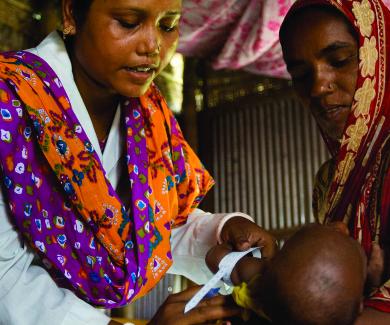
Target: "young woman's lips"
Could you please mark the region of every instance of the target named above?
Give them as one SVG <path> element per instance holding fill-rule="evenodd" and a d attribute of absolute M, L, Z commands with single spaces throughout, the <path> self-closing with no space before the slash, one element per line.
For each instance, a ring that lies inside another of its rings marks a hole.
<path fill-rule="evenodd" d="M 135 83 L 139 84 L 143 84 L 147 82 L 149 80 L 154 77 L 156 70 L 155 68 L 140 68 L 138 67 L 134 68 L 126 67 L 124 69 L 128 77 Z"/>

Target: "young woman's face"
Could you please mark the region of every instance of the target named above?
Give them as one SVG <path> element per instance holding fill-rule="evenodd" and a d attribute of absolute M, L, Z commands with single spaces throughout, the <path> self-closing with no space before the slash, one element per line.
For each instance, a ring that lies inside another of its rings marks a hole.
<path fill-rule="evenodd" d="M 304 105 L 310 108 L 323 131 L 334 140 L 340 139 L 343 133 L 352 104 L 356 86 L 358 67 L 358 49 L 357 42 L 348 28 L 347 22 L 342 18 L 328 12 L 324 12 L 319 9 L 312 9 L 304 13 L 300 13 L 288 23 L 287 31 L 282 44 L 284 58 L 293 82 L 293 86 Z"/>
<path fill-rule="evenodd" d="M 181 0 L 93 0 L 85 20 L 76 29 L 73 52 L 73 68 L 79 71 L 74 71 L 96 85 L 100 86 L 111 93 L 129 97 L 137 97 L 145 93 L 153 80 L 164 68 L 169 62 L 176 49 L 178 38 L 178 26 L 181 9 Z"/>

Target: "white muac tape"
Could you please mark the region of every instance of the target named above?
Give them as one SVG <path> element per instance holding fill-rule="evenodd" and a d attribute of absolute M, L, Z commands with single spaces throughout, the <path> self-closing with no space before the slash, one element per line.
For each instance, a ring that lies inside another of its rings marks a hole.
<path fill-rule="evenodd" d="M 197 292 L 185 306 L 184 313 L 186 313 L 198 305 L 198 304 L 217 283 L 222 279 L 227 285 L 232 286 L 233 284 L 231 283 L 230 276 L 233 269 L 239 260 L 251 252 L 254 257 L 261 258 L 261 253 L 259 247 L 255 247 L 245 251 L 238 251 L 232 252 L 228 254 L 220 261 L 219 265 L 219 269 L 217 273 Z"/>

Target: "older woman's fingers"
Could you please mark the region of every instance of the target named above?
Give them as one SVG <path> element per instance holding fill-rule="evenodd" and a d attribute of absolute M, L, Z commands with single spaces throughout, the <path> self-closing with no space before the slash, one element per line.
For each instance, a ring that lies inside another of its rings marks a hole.
<path fill-rule="evenodd" d="M 382 284 L 382 280 L 384 275 L 385 264 L 384 257 L 385 259 L 384 252 L 381 248 L 378 243 L 372 243 L 372 248 L 370 256 L 368 260 L 367 273 L 367 280 L 370 286 L 373 287 L 378 287 Z"/>

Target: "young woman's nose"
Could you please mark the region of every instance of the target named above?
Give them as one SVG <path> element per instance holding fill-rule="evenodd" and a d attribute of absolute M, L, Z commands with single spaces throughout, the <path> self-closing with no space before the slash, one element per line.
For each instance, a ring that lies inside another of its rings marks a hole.
<path fill-rule="evenodd" d="M 152 25 L 154 26 L 145 26 L 144 30 L 142 34 L 140 42 L 138 46 L 138 54 L 140 55 L 153 56 L 158 55 L 161 49 L 161 40 L 159 31 L 157 26 Z"/>

